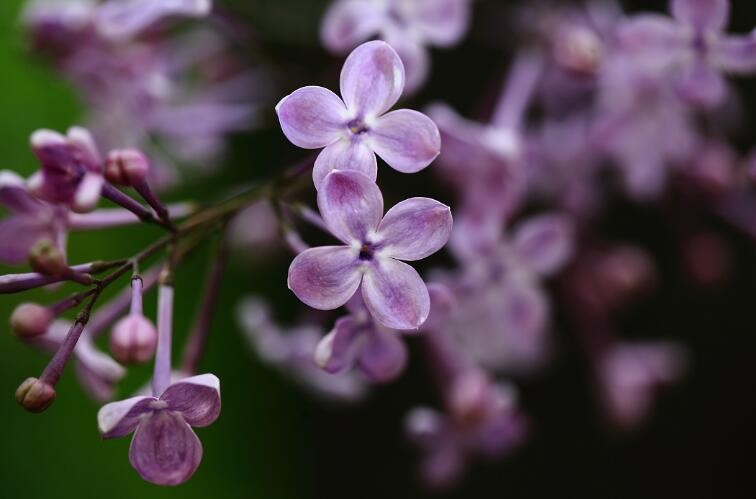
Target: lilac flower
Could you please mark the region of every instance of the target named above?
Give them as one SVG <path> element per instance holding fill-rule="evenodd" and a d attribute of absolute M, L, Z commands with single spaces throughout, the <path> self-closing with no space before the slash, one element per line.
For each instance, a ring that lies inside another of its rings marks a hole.
<path fill-rule="evenodd" d="M 619 343 L 607 351 L 599 363 L 597 373 L 600 385 L 601 399 L 610 421 L 621 429 L 631 429 L 638 426 L 648 417 L 659 389 L 676 382 L 684 375 L 687 369 L 688 357 L 686 349 L 680 344 L 669 342 L 627 344 Z"/>
<path fill-rule="evenodd" d="M 105 37 L 116 40 L 130 38 L 163 20 L 169 17 L 179 16 L 190 17 L 203 17 L 209 14 L 211 9 L 211 0 L 109 0 L 98 9 L 95 19 L 95 24 L 99 32 Z"/>
<path fill-rule="evenodd" d="M 374 382 L 381 383 L 391 381 L 400 375 L 406 365 L 408 356 L 406 347 L 401 340 L 397 331 L 393 331 L 375 322 L 360 297 L 356 294 L 347 305 L 350 314 L 337 320 L 333 330 L 321 339 L 314 353 L 314 358 L 317 365 L 330 373 L 339 374 L 357 365 L 361 372 Z"/>
<path fill-rule="evenodd" d="M 30 177 L 28 184 L 31 192 L 41 199 L 54 204 L 64 204 L 76 212 L 90 211 L 97 205 L 104 182 L 100 154 L 90 133 L 85 129 L 78 127 L 70 128 L 66 136 L 50 130 L 38 130 L 31 136 L 31 147 L 41 164 L 41 170 Z"/>
<path fill-rule="evenodd" d="M 449 414 L 442 414 L 430 408 L 420 407 L 413 409 L 408 415 L 405 422 L 406 432 L 423 453 L 420 470 L 422 477 L 430 486 L 443 487 L 451 485 L 459 479 L 472 458 L 477 457 L 492 459 L 501 458 L 509 455 L 522 444 L 528 433 L 527 420 L 519 409 L 514 389 L 511 385 L 493 383 L 480 371 L 470 371 L 459 375 L 450 386 L 451 405 Z"/>
<path fill-rule="evenodd" d="M 98 426 L 103 438 L 119 438 L 134 432 L 129 454 L 130 463 L 145 480 L 160 485 L 176 485 L 186 482 L 194 473 L 200 464 L 203 452 L 202 445 L 191 427 L 207 427 L 217 419 L 221 410 L 220 387 L 218 378 L 210 373 L 182 379 L 170 385 L 158 396 L 138 396 L 103 406 L 98 413 Z"/>
<path fill-rule="evenodd" d="M 412 92 L 419 88 L 426 78 L 429 68 L 429 56 L 426 46 L 451 47 L 460 41 L 468 27 L 470 14 L 470 0 L 336 0 L 323 17 L 321 37 L 325 46 L 335 53 L 344 53 L 372 37 L 378 35 L 396 48 L 407 70 L 407 81 L 406 92 Z"/>
<path fill-rule="evenodd" d="M 321 327 L 313 325 L 303 325 L 286 330 L 274 323 L 267 305 L 262 300 L 255 298 L 248 298 L 241 303 L 238 309 L 238 319 L 250 344 L 262 361 L 285 374 L 317 396 L 329 401 L 343 403 L 351 403 L 361 400 L 366 394 L 368 386 L 364 378 L 357 372 L 346 372 L 335 375 L 325 371 L 317 366 L 313 360 L 317 346 L 324 333 Z"/>
<path fill-rule="evenodd" d="M 157 335 L 155 327 L 149 319 L 144 316 L 142 308 L 142 298 L 143 282 L 141 277 L 132 278 L 132 296 L 130 314 L 115 324 L 110 340 L 110 349 L 116 359 L 125 364 L 141 364 L 152 358 L 157 344 Z"/>
<path fill-rule="evenodd" d="M 318 196 L 318 206 L 328 228 L 345 245 L 311 248 L 296 257 L 289 268 L 288 283 L 290 288 L 303 302 L 316 309 L 331 310 L 346 304 L 360 287 L 367 308 L 375 319 L 385 327 L 401 330 L 418 329 L 428 317 L 430 304 L 427 288 L 418 273 L 410 266 L 400 260 L 412 261 L 421 260 L 441 249 L 449 238 L 452 227 L 452 219 L 449 207 L 429 198 L 411 198 L 396 205 L 383 216 L 383 197 L 378 187 L 364 174 L 351 170 L 344 171 L 334 170 L 323 180 Z"/>
<path fill-rule="evenodd" d="M 627 21 L 620 27 L 619 38 L 622 49 L 641 57 L 644 61 L 659 67 L 673 69 L 678 79 L 678 88 L 682 96 L 694 103 L 706 106 L 713 106 L 721 103 L 726 96 L 726 85 L 721 73 L 749 74 L 756 71 L 756 32 L 746 36 L 730 36 L 725 33 L 730 11 L 729 0 L 671 0 L 670 5 L 672 19 L 665 16 L 650 14 L 639 15 Z"/>
<path fill-rule="evenodd" d="M 386 113 L 398 100 L 404 86 L 404 67 L 399 57 L 391 46 L 382 41 L 372 41 L 359 46 L 347 58 L 342 69 L 340 84 L 342 99 L 326 88 L 314 86 L 300 88 L 280 101 L 275 107 L 284 133 L 289 140 L 299 147 L 310 149 L 324 148 L 315 162 L 313 177 L 316 189 L 331 170 L 358 170 L 374 181 L 377 175 L 376 153 L 393 168 L 404 173 L 414 173 L 426 167 L 438 156 L 440 149 L 440 137 L 436 125 L 426 116 L 416 111 L 403 109 Z"/>

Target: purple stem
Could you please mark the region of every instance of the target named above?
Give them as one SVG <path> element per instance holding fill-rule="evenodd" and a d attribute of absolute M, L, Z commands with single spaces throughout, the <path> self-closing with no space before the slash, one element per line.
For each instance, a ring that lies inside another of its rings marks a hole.
<path fill-rule="evenodd" d="M 85 324 L 84 321 L 76 320 L 69 331 L 64 340 L 40 376 L 40 381 L 54 387 L 59 380 L 68 362 L 84 329 Z"/>
<path fill-rule="evenodd" d="M 160 284 L 158 292 L 158 301 L 157 322 L 158 340 L 152 384 L 153 395 L 157 397 L 161 395 L 170 384 L 171 376 L 172 321 L 174 296 L 174 289 L 172 285 L 168 284 Z"/>
<path fill-rule="evenodd" d="M 543 69 L 543 60 L 541 56 L 533 52 L 519 53 L 514 62 L 501 97 L 493 115 L 491 122 L 495 127 L 517 130 L 520 126 Z"/>
<path fill-rule="evenodd" d="M 142 296 L 143 290 L 143 284 L 142 277 L 137 275 L 137 276 L 132 277 L 131 284 L 131 300 L 130 315 L 143 315 L 143 300 Z"/>
<path fill-rule="evenodd" d="M 102 192 L 102 196 L 130 211 L 138 217 L 141 221 L 149 223 L 155 223 L 157 222 L 151 212 L 138 202 L 122 192 L 107 182 L 103 185 Z"/>
<path fill-rule="evenodd" d="M 117 227 L 137 223 L 141 221 L 132 211 L 126 210 L 119 208 L 113 209 L 102 209 L 89 213 L 84 214 L 70 213 L 68 219 L 68 225 L 71 230 L 96 230 L 106 228 Z M 190 203 L 179 203 L 167 206 L 167 208 L 170 218 L 181 218 L 186 216 L 194 210 L 194 206 Z"/>
<path fill-rule="evenodd" d="M 69 276 L 54 276 L 38 273 L 21 273 L 19 274 L 9 274 L 0 276 L 0 294 L 7 294 L 19 292 L 47 285 L 69 280 Z M 89 263 L 70 267 L 75 273 L 88 273 L 94 270 L 95 263 Z"/>
<path fill-rule="evenodd" d="M 132 186 L 140 196 L 154 209 L 158 216 L 165 226 L 170 228 L 174 232 L 176 229 L 170 218 L 169 210 L 165 206 L 154 193 L 145 180 L 140 181 Z"/>

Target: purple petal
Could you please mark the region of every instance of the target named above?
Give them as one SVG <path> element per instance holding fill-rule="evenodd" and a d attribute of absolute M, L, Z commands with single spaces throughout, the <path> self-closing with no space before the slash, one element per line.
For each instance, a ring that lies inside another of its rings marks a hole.
<path fill-rule="evenodd" d="M 620 47 L 623 51 L 632 55 L 641 55 L 661 64 L 668 63 L 680 55 L 680 51 L 686 49 L 687 43 L 684 30 L 676 23 L 665 16 L 654 14 L 641 14 L 621 23 L 618 29 L 618 39 Z"/>
<path fill-rule="evenodd" d="M 364 243 L 369 235 L 377 229 L 383 214 L 383 198 L 379 188 L 370 178 L 355 170 L 334 171 L 327 175 L 320 185 L 317 198 L 318 206 L 321 214 L 328 227 L 335 237 L 348 244 L 355 242 Z"/>
<path fill-rule="evenodd" d="M 727 90 L 726 83 L 722 75 L 715 69 L 710 66 L 707 61 L 697 61 L 685 70 L 679 83 L 679 90 L 683 98 L 687 101 L 695 105 L 706 107 L 712 107 L 722 103 L 726 96 Z"/>
<path fill-rule="evenodd" d="M 76 360 L 75 367 L 78 379 L 83 388 L 92 399 L 103 402 L 111 399 L 116 385 L 126 375 L 126 370 L 112 358 L 98 349 L 93 343 L 89 336 L 80 339 L 76 346 L 75 351 Z"/>
<path fill-rule="evenodd" d="M 327 49 L 336 53 L 344 53 L 371 37 L 378 32 L 385 19 L 383 9 L 378 5 L 372 2 L 347 0 L 334 2 L 324 15 L 322 22 L 321 39 Z"/>
<path fill-rule="evenodd" d="M 397 110 L 380 117 L 370 131 L 370 139 L 373 150 L 393 168 L 404 173 L 414 173 L 426 167 L 439 155 L 441 147 L 440 133 L 434 122 L 424 114 L 413 110 Z"/>
<path fill-rule="evenodd" d="M 103 438 L 117 438 L 130 434 L 142 420 L 143 416 L 153 413 L 152 405 L 157 401 L 154 397 L 140 396 L 107 404 L 100 409 L 97 416 L 98 420 L 98 428 Z"/>
<path fill-rule="evenodd" d="M 158 22 L 169 16 L 177 16 L 200 17 L 207 15 L 211 9 L 211 0 L 164 0 L 160 1 L 150 0 L 110 0 L 102 5 L 97 11 L 95 25 L 101 34 L 109 38 L 118 40 L 128 38 L 138 34 Z"/>
<path fill-rule="evenodd" d="M 670 9 L 673 16 L 679 21 L 683 22 L 701 30 L 722 31 L 726 26 L 729 19 L 730 0 L 672 0 Z"/>
<path fill-rule="evenodd" d="M 24 180 L 14 172 L 4 170 L 0 172 L 0 202 L 4 207 L 13 212 L 29 214 L 33 214 L 38 213 L 45 208 L 42 203 L 29 193 Z"/>
<path fill-rule="evenodd" d="M 307 149 L 315 149 L 324 147 L 336 141 L 342 132 L 346 131 L 346 124 L 348 120 L 343 102 L 336 94 L 324 88 L 315 86 L 309 86 L 298 89 L 282 99 L 276 106 L 276 110 L 283 132 L 292 143 L 299 147 Z"/>
<path fill-rule="evenodd" d="M 323 337 L 315 349 L 314 358 L 317 365 L 329 373 L 339 373 L 348 369 L 354 365 L 360 345 L 358 339 L 362 337 L 361 333 L 365 330 L 364 324 L 359 324 L 351 315 L 337 320 L 333 330 Z"/>
<path fill-rule="evenodd" d="M 458 43 L 468 28 L 470 12 L 470 0 L 418 0 L 404 3 L 411 10 L 412 24 L 414 28 L 418 30 L 423 38 L 434 45 L 444 47 Z"/>
<path fill-rule="evenodd" d="M 362 292 L 365 303 L 370 312 L 377 321 L 386 327 L 399 330 L 416 330 L 424 323 L 428 316 L 430 308 L 430 298 L 425 284 L 414 268 L 402 262 L 388 258 L 376 261 L 365 274 L 362 287 Z"/>
<path fill-rule="evenodd" d="M 158 485 L 176 485 L 186 482 L 194 473 L 200 464 L 203 451 L 201 442 L 191 428 L 178 413 L 162 410 L 154 413 L 144 419 L 137 429 L 131 444 L 129 455 L 130 462 L 143 479 Z"/>
<path fill-rule="evenodd" d="M 375 154 L 365 142 L 355 138 L 339 140 L 323 149 L 316 159 L 313 171 L 313 180 L 317 189 L 323 180 L 332 170 L 353 170 L 360 171 L 373 181 L 377 178 L 377 162 Z"/>
<path fill-rule="evenodd" d="M 169 386 L 160 397 L 160 401 L 166 401 L 169 410 L 180 412 L 187 423 L 195 427 L 203 427 L 212 424 L 218 417 L 221 409 L 220 382 L 214 374 L 204 374 L 183 379 Z"/>
<path fill-rule="evenodd" d="M 0 221 L 0 255 L 0 262 L 12 265 L 24 263 L 28 259 L 29 253 L 33 246 L 42 239 L 51 239 L 50 227 L 43 220 L 39 220 L 34 217 L 22 215 L 11 216 L 4 220 Z"/>
<path fill-rule="evenodd" d="M 513 243 L 518 256 L 529 268 L 542 275 L 549 276 L 561 269 L 571 256 L 573 251 L 574 228 L 570 219 L 564 216 L 556 214 L 548 214 L 531 218 L 516 229 L 513 238 Z"/>
<path fill-rule="evenodd" d="M 714 59 L 717 66 L 726 72 L 738 74 L 749 74 L 756 71 L 756 32 L 748 36 L 736 36 L 722 37 L 716 45 L 714 49 Z"/>
<path fill-rule="evenodd" d="M 356 250 L 341 246 L 311 248 L 296 256 L 289 269 L 288 276 L 288 286 L 300 300 L 311 307 L 322 310 L 332 310 L 344 305 L 356 291 L 362 278 L 357 261 L 358 255 Z"/>
<path fill-rule="evenodd" d="M 384 113 L 397 102 L 404 88 L 405 78 L 404 67 L 400 58 L 394 49 L 384 41 L 372 41 L 363 44 L 356 48 L 347 58 L 342 69 L 340 82 L 341 94 L 351 115 L 364 119 L 368 121 Z"/>
<path fill-rule="evenodd" d="M 85 213 L 94 209 L 99 201 L 104 182 L 104 178 L 101 174 L 88 172 L 83 177 L 78 186 L 71 208 L 74 211 L 78 213 Z"/>
<path fill-rule="evenodd" d="M 407 363 L 407 349 L 399 337 L 399 333 L 381 328 L 374 328 L 364 342 L 359 358 L 360 369 L 372 380 L 380 383 L 391 381 L 400 375 Z"/>
<path fill-rule="evenodd" d="M 452 227 L 452 216 L 449 207 L 433 199 L 418 197 L 400 202 L 387 212 L 378 229 L 382 253 L 395 259 L 410 261 L 420 260 L 440 250 L 448 241 L 451 235 Z"/>
<path fill-rule="evenodd" d="M 395 29 L 393 30 L 384 30 L 383 38 L 394 48 L 401 59 L 405 69 L 405 78 L 404 95 L 410 95 L 417 91 L 426 81 L 430 70 L 429 50 L 417 40 L 415 36 L 410 36 L 406 30 Z"/>

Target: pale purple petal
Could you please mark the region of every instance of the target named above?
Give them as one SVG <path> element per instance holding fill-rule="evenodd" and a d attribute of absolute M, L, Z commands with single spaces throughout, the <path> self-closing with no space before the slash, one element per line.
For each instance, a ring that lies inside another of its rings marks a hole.
<path fill-rule="evenodd" d="M 170 16 L 202 17 L 210 13 L 211 7 L 211 0 L 110 0 L 102 5 L 97 11 L 94 24 L 102 35 L 109 38 L 119 40 L 128 38 L 138 34 L 158 22 Z"/>
<path fill-rule="evenodd" d="M 419 31 L 422 37 L 433 45 L 445 47 L 458 43 L 468 28 L 470 13 L 470 0 L 417 0 L 413 2 L 403 2 L 411 10 L 412 26 Z"/>
<path fill-rule="evenodd" d="M 364 141 L 356 137 L 340 139 L 322 150 L 316 159 L 313 171 L 313 183 L 317 189 L 323 180 L 332 170 L 353 170 L 360 171 L 373 181 L 377 178 L 377 160 L 375 154 Z"/>
<path fill-rule="evenodd" d="M 380 383 L 395 379 L 404 369 L 407 363 L 407 349 L 399 337 L 399 333 L 381 328 L 375 328 L 366 338 L 359 356 L 359 364 L 362 371 L 372 380 Z"/>
<path fill-rule="evenodd" d="M 448 241 L 451 235 L 452 227 L 452 215 L 449 207 L 433 199 L 418 197 L 400 202 L 387 212 L 378 229 L 382 254 L 401 260 L 411 261 L 420 260 L 440 250 Z"/>
<path fill-rule="evenodd" d="M 655 62 L 664 64 L 674 60 L 680 55 L 681 50 L 687 50 L 688 44 L 685 32 L 679 25 L 665 16 L 654 14 L 641 14 L 621 23 L 618 29 L 617 34 L 620 48 L 625 52 L 634 55 L 641 55 Z"/>
<path fill-rule="evenodd" d="M 0 221 L 0 261 L 6 264 L 13 265 L 24 263 L 28 259 L 30 251 L 35 244 L 45 238 L 51 240 L 51 235 L 50 228 L 42 221 L 30 216 L 16 215 Z"/>
<path fill-rule="evenodd" d="M 428 316 L 430 308 L 430 298 L 425 284 L 416 270 L 407 264 L 390 258 L 375 261 L 365 274 L 362 287 L 362 292 L 365 303 L 370 312 L 377 321 L 386 327 L 399 330 L 416 330 L 424 323 Z"/>
<path fill-rule="evenodd" d="M 751 74 L 756 72 L 756 30 L 750 36 L 734 36 L 722 37 L 713 49 L 714 53 L 714 59 L 716 66 L 727 72 L 737 74 Z"/>
<path fill-rule="evenodd" d="M 701 30 L 722 31 L 726 26 L 729 19 L 730 0 L 671 0 L 671 5 L 670 9 L 673 16 L 678 20 Z"/>
<path fill-rule="evenodd" d="M 684 99 L 692 104 L 707 107 L 715 106 L 721 103 L 725 98 L 727 94 L 727 89 L 725 80 L 719 71 L 712 67 L 705 61 L 701 60 L 696 62 L 688 67 L 683 73 L 678 87 L 681 94 Z"/>
<path fill-rule="evenodd" d="M 417 91 L 426 81 L 430 70 L 430 59 L 428 49 L 417 40 L 416 37 L 409 35 L 406 30 L 400 29 L 393 29 L 391 30 L 384 30 L 383 38 L 394 48 L 401 59 L 405 69 L 405 78 L 404 95 L 410 95 Z"/>
<path fill-rule="evenodd" d="M 365 329 L 365 325 L 357 322 L 350 315 L 337 320 L 332 331 L 322 338 L 315 349 L 314 358 L 316 364 L 329 373 L 339 373 L 350 368 L 354 365 L 360 345 L 358 340 Z"/>
<path fill-rule="evenodd" d="M 84 175 L 79 184 L 71 207 L 72 210 L 78 213 L 85 213 L 91 211 L 96 207 L 99 200 L 104 182 L 104 178 L 101 174 L 89 172 Z"/>
<path fill-rule="evenodd" d="M 152 406 L 156 401 L 155 397 L 140 396 L 107 404 L 100 409 L 97 416 L 98 420 L 98 428 L 103 438 L 115 438 L 124 436 L 133 432 L 144 416 L 153 412 Z"/>
<path fill-rule="evenodd" d="M 307 149 L 316 149 L 324 147 L 336 141 L 342 133 L 346 131 L 347 116 L 344 104 L 338 96 L 329 90 L 321 87 L 309 86 L 297 90 L 282 99 L 276 106 L 276 110 L 283 132 L 292 143 L 299 147 Z"/>
<path fill-rule="evenodd" d="M 340 82 L 341 94 L 350 113 L 355 117 L 370 120 L 384 113 L 397 102 L 403 90 L 405 81 L 405 72 L 401 59 L 393 48 L 384 41 L 372 41 L 363 44 L 356 48 L 348 57 L 342 69 Z"/>
<path fill-rule="evenodd" d="M 323 16 L 321 31 L 321 39 L 325 47 L 329 50 L 336 53 L 344 53 L 376 34 L 385 20 L 384 15 L 384 9 L 376 3 L 368 1 L 341 0 L 333 3 Z"/>
<path fill-rule="evenodd" d="M 355 242 L 365 243 L 367 236 L 377 229 L 383 214 L 383 198 L 380 190 L 373 180 L 358 171 L 352 170 L 334 171 L 327 175 L 320 185 L 317 198 L 317 202 L 321 215 L 334 236 L 348 244 Z"/>
<path fill-rule="evenodd" d="M 11 171 L 4 170 L 0 172 L 0 204 L 11 211 L 19 213 L 32 214 L 40 212 L 44 208 L 43 204 L 29 193 L 23 178 Z"/>
<path fill-rule="evenodd" d="M 370 131 L 370 140 L 374 151 L 393 168 L 404 173 L 414 173 L 426 167 L 439 155 L 441 148 L 441 142 L 439 130 L 434 122 L 424 114 L 413 110 L 397 110 L 380 117 Z"/>
<path fill-rule="evenodd" d="M 178 413 L 163 410 L 155 412 L 144 419 L 137 429 L 131 444 L 129 455 L 130 462 L 143 479 L 158 485 L 176 485 L 186 482 L 194 473 L 200 464 L 203 451 L 201 442 L 191 428 Z"/>
<path fill-rule="evenodd" d="M 203 427 L 212 424 L 218 417 L 221 409 L 220 382 L 214 374 L 204 374 L 183 379 L 169 386 L 160 397 L 160 401 L 166 401 L 169 410 L 180 412 L 188 424 L 195 427 Z"/>
<path fill-rule="evenodd" d="M 557 214 L 547 214 L 531 218 L 516 228 L 513 238 L 513 243 L 519 259 L 531 269 L 544 276 L 549 276 L 560 270 L 572 255 L 574 240 L 574 226 L 568 217 Z"/>
<path fill-rule="evenodd" d="M 311 307 L 322 310 L 332 310 L 344 305 L 356 291 L 362 278 L 362 274 L 359 269 L 357 251 L 347 247 L 335 246 L 313 248 L 305 251 L 296 257 L 289 268 L 288 277 L 288 286 L 300 300 Z"/>

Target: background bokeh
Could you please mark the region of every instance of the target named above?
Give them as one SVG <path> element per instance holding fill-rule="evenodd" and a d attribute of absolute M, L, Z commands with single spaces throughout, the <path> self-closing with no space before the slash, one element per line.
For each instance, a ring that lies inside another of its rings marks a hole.
<path fill-rule="evenodd" d="M 354 408 L 327 408 L 260 364 L 250 352 L 234 320 L 237 299 L 250 292 L 270 297 L 283 321 L 294 321 L 300 307 L 285 288 L 287 257 L 255 267 L 237 257 L 227 275 L 203 368 L 222 379 L 224 411 L 216 425 L 198 431 L 205 448 L 204 462 L 191 482 L 178 488 L 164 489 L 142 482 L 127 462 L 129 439 L 100 441 L 95 418 L 97 407 L 82 395 L 72 375 L 63 378 L 54 407 L 40 415 L 28 415 L 14 402 L 13 393 L 24 377 L 37 374 L 47 360 L 16 341 L 3 325 L 0 334 L 0 497 L 159 498 L 251 498 L 270 499 L 426 497 L 414 474 L 414 452 L 402 438 L 401 423 L 406 410 L 419 402 L 436 403 L 419 361 L 412 364 L 406 376 L 390 386 L 379 388 L 365 405 Z M 707 292 L 695 290 L 680 272 L 672 227 L 650 210 L 618 204 L 604 220 L 604 232 L 619 239 L 639 241 L 660 259 L 661 278 L 657 291 L 625 317 L 622 330 L 631 338 L 673 337 L 691 345 L 695 362 L 688 380 L 662 397 L 651 423 L 633 435 L 614 436 L 602 422 L 592 393 L 588 368 L 568 331 L 556 327 L 561 350 L 553 366 L 538 379 L 522 382 L 523 405 L 534 417 L 534 439 L 509 461 L 476 466 L 463 486 L 447 497 L 488 498 L 580 497 L 585 498 L 756 498 L 756 402 L 756 314 L 756 257 L 752 242 L 734 233 L 737 269 L 726 289 Z M 1 0 L 0 5 L 0 147 L 3 168 L 28 174 L 37 167 L 27 145 L 29 134 L 38 127 L 62 130 L 79 121 L 82 112 L 71 89 L 43 64 L 27 55 L 17 20 L 22 0 Z M 324 0 L 245 0 L 232 5 L 256 27 L 261 41 L 286 77 L 274 93 L 281 96 L 305 82 L 334 86 L 340 64 L 320 50 L 316 33 Z M 501 39 L 498 49 L 484 33 L 505 2 L 479 1 L 476 5 L 476 26 L 466 42 L 454 51 L 434 53 L 434 75 L 427 89 L 415 99 L 418 107 L 432 99 L 446 99 L 470 115 L 497 88 L 513 39 Z M 208 179 L 192 181 L 172 197 L 206 199 L 209 192 L 219 195 L 236 184 L 269 175 L 300 157 L 302 152 L 288 145 L 274 125 L 272 108 L 266 117 L 269 130 L 236 137 L 224 169 Z M 157 228 L 139 228 L 73 236 L 69 252 L 76 262 L 129 255 L 159 235 Z M 191 324 L 209 253 L 201 251 L 190 259 L 177 276 L 176 353 L 180 352 L 181 338 Z M 756 5 L 750 0 L 734 0 L 734 28 L 742 31 L 756 26 Z M 390 172 L 384 177 L 397 191 L 425 192 L 427 176 L 420 175 L 411 188 Z M 129 394 L 148 379 L 149 368 L 133 370 L 120 393 Z M 745 116 L 756 116 L 754 80 L 743 83 Z M 8 317 L 20 297 L 0 297 L 0 317 Z M 743 147 L 754 144 L 753 118 L 739 139 Z M 665 2 L 627 2 L 627 7 L 663 9 Z M 43 299 L 42 292 L 24 298 Z"/>

